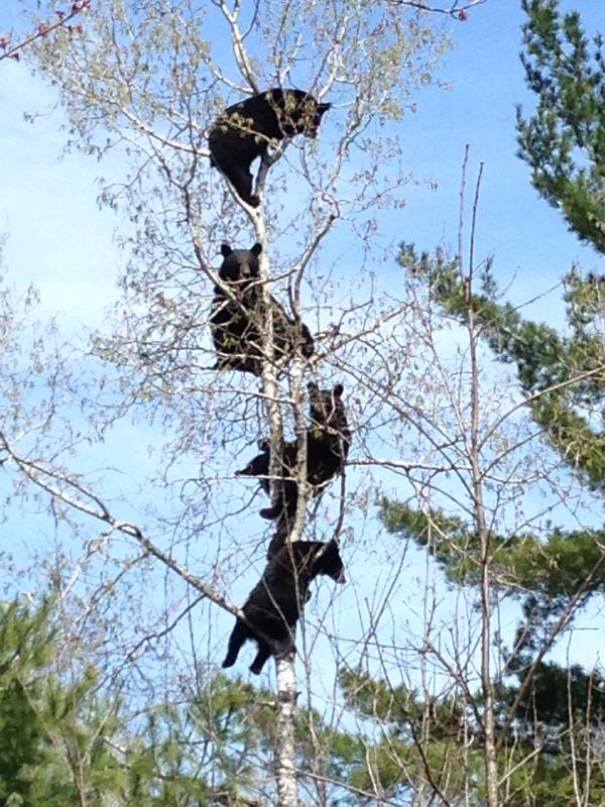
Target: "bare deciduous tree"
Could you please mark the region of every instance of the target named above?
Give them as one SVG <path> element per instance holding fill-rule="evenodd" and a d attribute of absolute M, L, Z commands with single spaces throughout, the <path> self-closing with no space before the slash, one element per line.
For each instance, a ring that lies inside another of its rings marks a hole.
<path fill-rule="evenodd" d="M 232 479 L 246 445 L 269 433 L 272 452 L 272 499 L 279 480 L 280 449 L 288 435 L 298 438 L 298 505 L 291 541 L 309 533 L 338 539 L 348 528 L 344 487 L 314 508 L 315 518 L 309 523 L 304 434 L 309 427 L 305 383 L 312 378 L 325 388 L 344 380 L 345 400 L 359 419 L 363 397 L 354 387 L 359 359 L 378 349 L 406 305 L 377 298 L 367 270 L 379 258 L 374 239 L 385 217 L 400 209 L 410 173 L 396 139 L 395 123 L 412 109 L 412 89 L 427 82 L 446 45 L 421 12 L 400 5 L 298 0 L 291 2 L 238 3 L 146 0 L 136 6 L 115 0 L 101 8 L 91 3 L 81 36 L 72 38 L 62 26 L 29 42 L 27 52 L 57 85 L 71 123 L 68 143 L 100 158 L 118 150 L 128 173 L 122 181 L 104 184 L 100 200 L 128 216 L 123 238 L 130 255 L 112 330 L 96 335 L 87 366 L 100 359 L 106 368 L 97 392 L 82 397 L 82 405 L 97 436 L 108 435 L 121 416 L 136 412 L 169 434 L 154 484 L 161 495 L 150 497 L 144 512 L 119 517 L 133 502 L 112 503 L 111 484 L 70 470 L 64 452 L 23 454 L 8 429 L 3 431 L 3 448 L 12 465 L 49 496 L 55 513 L 82 529 L 91 517 L 103 526 L 63 581 L 64 590 L 88 600 L 80 625 L 92 624 L 103 602 L 115 614 L 110 598 L 152 556 L 194 593 L 179 592 L 158 619 L 173 624 L 199 596 L 228 609 L 228 585 L 253 559 L 262 562 L 272 526 L 258 539 L 248 527 L 242 483 Z M 207 132 L 225 106 L 271 87 L 299 87 L 332 104 L 315 142 L 299 137 L 276 145 L 259 167 L 255 188 L 263 203 L 256 211 L 243 204 L 219 172 L 210 167 Z M 213 284 L 229 294 L 214 265 L 220 242 L 241 248 L 261 243 L 260 276 L 263 304 L 258 325 L 265 336 L 261 382 L 240 373 L 217 372 L 207 326 Z M 297 688 L 292 657 L 278 658 L 278 727 L 276 776 L 279 804 L 296 805 L 298 791 L 294 734 Z M 315 355 L 308 360 L 298 354 L 290 364 L 276 360 L 271 294 L 282 301 L 294 321 L 309 321 L 315 334 Z M 381 364 L 378 401 L 397 362 Z M 84 595 L 83 578 L 91 579 L 94 565 L 101 579 Z M 141 643 L 137 638 L 124 655 L 134 661 Z M 106 669 L 120 670 L 116 654 L 105 659 Z M 107 620 L 107 631 L 116 631 L 120 621 Z M 381 417 L 369 409 L 368 424 Z M 316 782 L 325 773 L 318 762 Z"/>

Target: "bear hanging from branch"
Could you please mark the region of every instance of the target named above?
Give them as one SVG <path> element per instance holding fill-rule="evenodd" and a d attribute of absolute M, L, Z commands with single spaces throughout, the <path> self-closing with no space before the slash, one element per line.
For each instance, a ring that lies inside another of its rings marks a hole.
<path fill-rule="evenodd" d="M 219 169 L 234 187 L 239 197 L 251 207 L 259 207 L 260 197 L 252 192 L 253 178 L 249 167 L 258 156 L 265 161 L 269 145 L 299 134 L 315 139 L 323 115 L 331 105 L 319 102 L 310 94 L 301 90 L 274 88 L 228 107 L 219 117 L 210 130 L 208 139 L 211 165 Z"/>
<path fill-rule="evenodd" d="M 254 640 L 257 644 L 257 654 L 249 670 L 258 675 L 270 655 L 285 655 L 295 651 L 294 638 L 295 626 L 309 597 L 309 585 L 317 575 L 326 575 L 338 583 L 346 583 L 343 564 L 336 541 L 325 543 L 317 542 L 299 541 L 284 546 L 267 564 L 261 579 L 250 593 L 242 609 L 247 622 L 238 618 L 230 636 L 227 655 L 222 663 L 223 669 L 232 666 L 236 661 L 239 651 L 246 640 Z"/>

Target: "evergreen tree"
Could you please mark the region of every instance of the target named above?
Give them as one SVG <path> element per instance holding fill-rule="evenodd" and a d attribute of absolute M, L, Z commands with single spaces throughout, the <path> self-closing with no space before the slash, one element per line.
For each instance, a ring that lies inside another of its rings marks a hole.
<path fill-rule="evenodd" d="M 510 647 L 498 636 L 503 673 L 495 679 L 495 723 L 502 777 L 509 770 L 507 804 L 566 805 L 576 796 L 577 781 L 584 782 L 592 804 L 605 800 L 605 783 L 600 768 L 590 763 L 599 747 L 605 707 L 605 680 L 599 670 L 588 673 L 575 664 L 565 668 L 545 659 L 558 637 L 591 598 L 605 592 L 605 531 L 602 527 L 566 529 L 552 524 L 548 532 L 489 532 L 490 576 L 497 581 L 499 598 L 517 598 L 523 616 Z M 468 327 L 470 321 L 499 360 L 514 365 L 527 409 L 545 437 L 574 475 L 598 496 L 605 480 L 602 424 L 603 384 L 602 280 L 591 276 L 583 279 L 575 268 L 565 280 L 569 335 L 560 334 L 549 325 L 523 319 L 512 305 L 500 302 L 488 263 L 480 292 L 473 293 L 456 260 L 448 260 L 442 252 L 418 255 L 412 245 L 403 244 L 399 262 L 419 284 L 425 284 L 445 315 Z M 387 737 L 371 748 L 365 763 L 354 771 L 352 781 L 361 788 L 373 786 L 392 797 L 403 787 L 440 793 L 445 780 L 448 799 L 468 797 L 468 782 L 473 781 L 471 804 L 486 804 L 481 758 L 485 704 L 480 691 L 430 700 L 404 685 L 397 687 L 363 673 L 347 671 L 340 678 L 351 707 L 384 723 Z M 465 516 L 383 498 L 379 512 L 387 531 L 430 551 L 452 585 L 481 589 L 482 541 L 475 524 Z"/>
<path fill-rule="evenodd" d="M 605 251 L 605 110 L 603 102 L 605 95 L 605 79 L 603 41 L 601 33 L 590 38 L 582 27 L 579 12 L 560 13 L 558 0 L 522 0 L 522 6 L 528 18 L 524 28 L 524 47 L 522 58 L 528 84 L 537 96 L 537 109 L 528 119 L 518 109 L 519 154 L 531 167 L 533 184 L 543 197 L 562 212 L 571 229 L 583 240 L 587 241 L 600 251 Z"/>
<path fill-rule="evenodd" d="M 119 705 L 107 705 L 99 695 L 99 676 L 89 669 L 69 685 L 61 673 L 62 637 L 49 599 L 36 610 L 17 601 L 3 605 L 0 613 L 0 802 L 10 806 L 85 804 L 90 806 L 129 805 L 136 807 L 244 807 L 272 803 L 271 762 L 278 739 L 275 722 L 276 704 L 272 693 L 220 674 L 200 683 L 198 690 L 185 689 L 169 703 L 143 704 L 136 725 L 128 725 Z M 318 714 L 302 709 L 296 717 L 297 758 L 301 768 L 311 768 L 317 742 L 332 750 L 328 770 L 335 778 L 346 778 L 350 766 L 358 765 L 363 753 L 354 736 L 327 728 Z"/>
<path fill-rule="evenodd" d="M 88 723 L 84 723 L 82 710 L 95 682 L 94 675 L 85 670 L 77 682 L 67 685 L 54 670 L 57 644 L 50 600 L 35 610 L 15 600 L 0 607 L 0 801 L 8 805 L 64 805 L 72 803 L 101 804 L 100 793 L 110 781 L 117 765 L 98 731 L 101 723 L 89 712 Z"/>
<path fill-rule="evenodd" d="M 545 659 L 555 640 L 583 606 L 605 590 L 605 530 L 598 526 L 573 530 L 552 525 L 547 535 L 524 531 L 510 535 L 490 530 L 490 573 L 498 582 L 500 595 L 519 599 L 523 617 L 510 648 L 499 638 L 503 674 L 495 682 L 495 707 L 500 769 L 506 784 L 506 804 L 567 805 L 573 802 L 596 804 L 605 802 L 605 780 L 602 775 L 601 736 L 605 705 L 605 680 L 599 670 L 588 673 L 576 664 L 567 668 Z M 564 279 L 567 329 L 561 333 L 549 325 L 523 318 L 514 306 L 500 300 L 488 260 L 477 292 L 457 260 L 449 260 L 443 251 L 418 254 L 412 245 L 402 244 L 399 261 L 409 275 L 425 286 L 443 313 L 467 328 L 474 328 L 499 360 L 514 366 L 528 412 L 571 473 L 598 496 L 605 486 L 605 438 L 603 427 L 605 278 L 573 268 Z M 571 230 L 601 253 L 605 252 L 605 107 L 605 69 L 602 36 L 588 37 L 576 12 L 561 14 L 556 0 L 522 0 L 527 17 L 522 58 L 528 84 L 537 96 L 537 109 L 528 118 L 518 109 L 519 154 L 531 167 L 533 185 L 547 201 L 561 211 Z M 484 739 L 481 726 L 485 705 L 480 691 L 465 698 L 443 696 L 430 703 L 406 685 L 398 688 L 359 672 L 342 674 L 341 682 L 353 708 L 388 725 L 387 737 L 373 748 L 368 763 L 355 772 L 355 780 L 363 787 L 372 779 L 392 795 L 405 783 L 413 782 L 416 794 L 427 784 L 440 796 L 445 781 L 448 799 L 484 805 L 486 797 L 480 751 Z M 380 511 L 387 530 L 428 549 L 453 585 L 481 587 L 481 543 L 476 526 L 463 516 L 384 499 Z"/>

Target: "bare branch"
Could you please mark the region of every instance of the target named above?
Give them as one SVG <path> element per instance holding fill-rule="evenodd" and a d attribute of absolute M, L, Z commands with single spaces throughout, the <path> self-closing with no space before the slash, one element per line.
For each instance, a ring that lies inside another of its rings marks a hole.
<path fill-rule="evenodd" d="M 19 60 L 21 51 L 37 39 L 49 37 L 47 36 L 60 28 L 66 29 L 70 34 L 73 32 L 80 33 L 80 26 L 76 27 L 69 25 L 69 21 L 82 12 L 91 7 L 92 0 L 73 0 L 71 8 L 69 12 L 56 11 L 58 18 L 56 22 L 51 24 L 44 22 L 40 22 L 34 32 L 16 44 L 11 44 L 10 39 L 5 35 L 0 37 L 0 61 L 9 58 Z"/>

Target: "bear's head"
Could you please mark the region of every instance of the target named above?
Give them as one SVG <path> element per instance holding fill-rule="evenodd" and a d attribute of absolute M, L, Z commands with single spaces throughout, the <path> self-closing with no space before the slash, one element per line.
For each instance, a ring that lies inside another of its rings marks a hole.
<path fill-rule="evenodd" d="M 249 249 L 237 249 L 233 250 L 228 244 L 224 243 L 221 247 L 221 253 L 223 256 L 223 262 L 218 272 L 219 276 L 224 282 L 231 283 L 236 283 L 254 280 L 259 278 L 260 270 L 258 258 L 262 251 L 262 247 L 260 243 L 256 243 Z"/>
<path fill-rule="evenodd" d="M 340 555 L 338 544 L 334 539 L 329 542 L 324 544 L 320 544 L 314 555 L 312 565 L 312 575 L 327 575 L 336 582 L 340 584 L 346 583 L 346 577 L 344 573 L 344 565 Z"/>
<path fill-rule="evenodd" d="M 283 107 L 279 112 L 281 129 L 285 135 L 290 137 L 299 134 L 312 138 L 316 137 L 323 115 L 331 107 L 331 103 L 320 103 L 309 93 L 299 90 L 284 90 L 281 99 Z M 270 100 L 274 91 L 270 91 L 268 95 Z"/>
<path fill-rule="evenodd" d="M 304 104 L 303 120 L 304 126 L 298 129 L 298 133 L 303 133 L 310 138 L 315 139 L 323 116 L 327 110 L 331 107 L 331 103 L 318 103 L 314 98 L 310 97 Z"/>
<path fill-rule="evenodd" d="M 331 390 L 320 390 L 316 383 L 310 382 L 308 387 L 310 410 L 310 416 L 313 424 L 323 425 L 346 426 L 346 417 L 344 405 L 342 401 L 342 396 L 344 389 L 342 384 L 338 384 Z"/>

